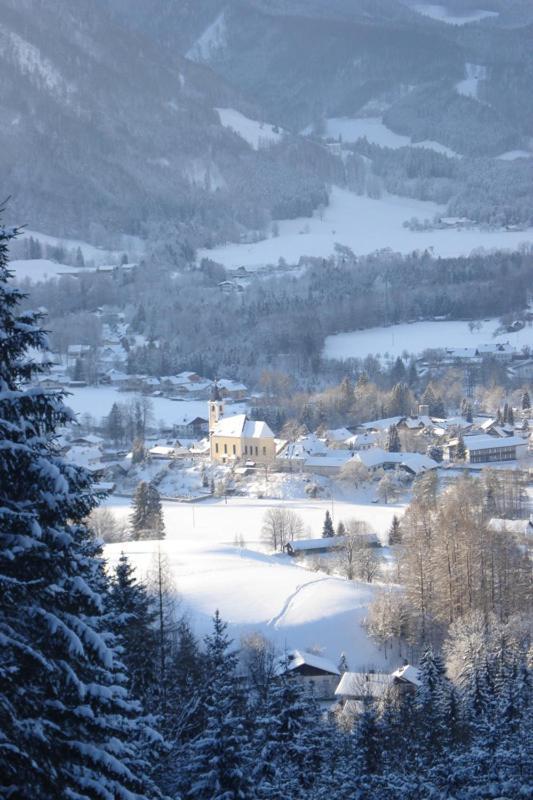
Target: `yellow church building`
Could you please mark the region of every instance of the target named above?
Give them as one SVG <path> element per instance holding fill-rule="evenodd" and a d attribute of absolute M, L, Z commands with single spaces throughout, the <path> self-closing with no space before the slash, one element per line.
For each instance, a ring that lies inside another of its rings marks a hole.
<path fill-rule="evenodd" d="M 276 453 L 276 448 L 274 435 L 266 422 L 250 420 L 244 413 L 225 417 L 224 402 L 220 395 L 216 383 L 209 404 L 209 423 L 210 455 L 212 462 L 225 463 L 230 463 L 239 461 L 252 462 L 259 464 L 270 464 L 275 461 Z"/>

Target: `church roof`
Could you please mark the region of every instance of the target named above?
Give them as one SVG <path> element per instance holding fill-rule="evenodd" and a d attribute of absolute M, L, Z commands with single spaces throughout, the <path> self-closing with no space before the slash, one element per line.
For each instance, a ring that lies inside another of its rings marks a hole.
<path fill-rule="evenodd" d="M 240 414 L 232 416 L 221 418 L 214 427 L 213 432 L 215 436 L 251 438 L 274 438 L 274 434 L 265 422 L 249 420 L 245 414 Z"/>

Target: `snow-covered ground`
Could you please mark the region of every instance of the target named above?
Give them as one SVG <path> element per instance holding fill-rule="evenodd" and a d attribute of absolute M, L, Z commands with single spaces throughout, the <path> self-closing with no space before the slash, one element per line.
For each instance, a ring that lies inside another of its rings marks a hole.
<path fill-rule="evenodd" d="M 327 358 L 344 359 L 352 357 L 363 358 L 370 354 L 395 357 L 405 352 L 416 354 L 428 348 L 453 348 L 470 347 L 497 342 L 507 342 L 519 349 L 526 345 L 533 346 L 533 327 L 526 327 L 516 332 L 493 335 L 499 324 L 497 318 L 479 323 L 481 328 L 470 331 L 468 323 L 460 321 L 428 321 L 395 325 L 337 334 L 326 338 L 323 355 Z"/>
<path fill-rule="evenodd" d="M 273 126 L 265 122 L 261 122 L 247 117 L 237 110 L 230 108 L 216 108 L 222 125 L 230 129 L 243 139 L 255 150 L 279 142 L 283 135 L 281 131 Z"/>
<path fill-rule="evenodd" d="M 181 611 L 189 613 L 193 626 L 199 635 L 210 629 L 210 618 L 216 608 L 229 623 L 231 635 L 237 639 L 244 633 L 257 630 L 274 640 L 279 648 L 321 646 L 325 655 L 337 661 L 342 651 L 346 652 L 351 669 L 384 662 L 384 656 L 369 639 L 361 625 L 368 606 L 379 586 L 347 581 L 298 567 L 288 556 L 267 554 L 259 542 L 263 514 L 276 503 L 244 498 L 233 498 L 190 505 L 165 502 L 164 509 L 167 536 L 163 542 L 128 542 L 106 546 L 105 554 L 111 563 L 115 563 L 122 551 L 126 552 L 143 577 L 150 569 L 158 547 L 167 555 L 177 592 L 181 600 Z M 383 531 L 388 528 L 393 514 L 403 512 L 399 507 L 383 507 L 339 501 L 334 503 L 334 520 L 354 518 L 369 519 L 375 528 Z M 315 534 L 319 536 L 326 509 L 331 510 L 331 500 L 294 500 L 283 504 L 301 515 Z M 117 514 L 126 515 L 131 511 L 121 498 L 110 498 L 108 504 Z M 242 536 L 247 544 L 243 549 L 232 544 L 236 536 Z"/>
<path fill-rule="evenodd" d="M 78 415 L 89 414 L 97 420 L 108 415 L 113 403 L 129 403 L 141 396 L 134 392 L 121 392 L 116 388 L 108 386 L 100 387 L 85 387 L 69 389 L 70 394 L 67 398 L 67 403 Z M 179 424 L 190 417 L 199 416 L 207 419 L 208 413 L 208 405 L 206 400 L 180 400 L 176 401 L 161 397 L 150 397 L 153 410 L 153 417 L 156 424 L 163 420 L 167 426 Z M 226 404 L 226 415 L 246 412 L 246 405 L 236 403 L 234 404 Z"/>
<path fill-rule="evenodd" d="M 478 88 L 479 82 L 486 79 L 487 75 L 487 71 L 485 66 L 466 62 L 465 67 L 465 78 L 456 85 L 456 89 L 458 93 L 471 98 L 476 99 L 478 98 Z"/>
<path fill-rule="evenodd" d="M 499 155 L 497 158 L 504 160 L 515 160 L 519 158 L 533 158 L 533 152 L 525 150 L 511 150 Z"/>
<path fill-rule="evenodd" d="M 330 196 L 330 203 L 320 216 L 279 221 L 279 235 L 253 244 L 229 244 L 199 251 L 198 259 L 211 258 L 229 268 L 244 266 L 252 270 L 275 264 L 282 258 L 290 264 L 296 264 L 300 257 L 306 255 L 327 258 L 332 254 L 336 243 L 348 246 L 357 254 L 365 254 L 384 248 L 403 253 L 432 248 L 435 254 L 445 257 L 466 255 L 476 248 L 515 250 L 521 243 L 533 241 L 533 230 L 511 232 L 503 230 L 485 231 L 472 228 L 425 231 L 412 231 L 402 226 L 410 218 L 431 219 L 437 214 L 445 214 L 445 208 L 434 203 L 386 194 L 377 200 L 333 186 Z"/>
<path fill-rule="evenodd" d="M 371 143 L 384 147 L 395 149 L 408 146 L 431 149 L 449 156 L 459 155 L 449 148 L 437 142 L 429 140 L 415 142 L 408 136 L 401 135 L 394 132 L 385 125 L 380 117 L 353 118 L 343 117 L 341 118 L 331 118 L 326 120 L 325 136 L 337 139 L 341 137 L 344 142 L 354 142 L 361 138 L 365 138 Z"/>
<path fill-rule="evenodd" d="M 57 277 L 68 272 L 73 272 L 77 271 L 76 269 L 47 259 L 33 259 L 31 260 L 22 259 L 18 260 L 12 260 L 9 265 L 9 268 L 14 271 L 16 279 L 21 280 L 29 279 L 31 282 L 35 283 Z"/>
<path fill-rule="evenodd" d="M 454 14 L 447 9 L 445 5 L 420 3 L 411 6 L 414 10 L 423 15 L 430 17 L 435 20 L 455 25 L 463 25 L 474 22 L 480 21 L 484 19 L 498 17 L 498 12 L 481 9 L 476 9 L 461 15 Z"/>
<path fill-rule="evenodd" d="M 30 229 L 25 228 L 20 235 L 20 239 L 32 238 L 39 241 L 42 245 L 61 246 L 68 250 L 76 250 L 79 246 L 86 262 L 94 262 L 94 265 L 98 266 L 111 263 L 117 263 L 124 251 L 133 254 L 141 255 L 143 251 L 143 242 L 139 237 L 123 235 L 119 250 L 111 250 L 97 247 L 84 241 L 76 239 L 68 239 L 56 237 Z"/>

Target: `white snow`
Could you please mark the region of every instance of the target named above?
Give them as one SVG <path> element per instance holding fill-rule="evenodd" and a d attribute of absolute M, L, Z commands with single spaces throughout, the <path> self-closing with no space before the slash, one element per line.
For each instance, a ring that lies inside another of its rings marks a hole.
<path fill-rule="evenodd" d="M 480 81 L 486 80 L 487 74 L 487 70 L 485 66 L 466 62 L 465 67 L 465 78 L 455 85 L 458 93 L 469 98 L 478 99 L 478 86 Z"/>
<path fill-rule="evenodd" d="M 438 21 L 456 25 L 463 25 L 474 22 L 480 21 L 484 19 L 498 17 L 500 13 L 487 10 L 479 9 L 460 15 L 452 14 L 444 5 L 419 3 L 412 6 L 412 9 L 423 15 Z"/>
<path fill-rule="evenodd" d="M 494 338 L 494 332 L 499 324 L 497 318 L 480 323 L 481 327 L 471 332 L 466 321 L 428 321 L 403 324 L 337 334 L 326 338 L 324 352 L 324 356 L 328 358 L 344 359 L 352 357 L 363 358 L 369 354 L 380 355 L 388 354 L 393 359 L 405 351 L 409 353 L 417 353 L 429 348 L 445 348 L 476 347 L 483 344 L 498 342 L 507 342 L 519 349 L 526 345 L 533 346 L 533 327 L 526 327 L 519 331 L 511 333 L 502 333 Z"/>
<path fill-rule="evenodd" d="M 352 118 L 342 117 L 340 118 L 330 118 L 326 120 L 325 137 L 338 139 L 340 136 L 344 142 L 354 142 L 361 138 L 365 138 L 371 143 L 384 147 L 395 149 L 408 146 L 431 149 L 452 157 L 459 156 L 456 152 L 445 146 L 435 141 L 427 140 L 415 142 L 408 136 L 397 134 L 386 126 L 380 117 Z"/>
<path fill-rule="evenodd" d="M 68 272 L 72 272 L 77 271 L 73 268 L 47 259 L 35 259 L 31 260 L 12 260 L 9 264 L 9 268 L 14 271 L 16 279 L 21 280 L 28 279 L 33 282 L 38 282 L 57 277 Z"/>
<path fill-rule="evenodd" d="M 281 130 L 270 124 L 252 119 L 244 115 L 240 112 L 231 108 L 216 108 L 222 126 L 230 129 L 248 143 L 254 150 L 274 144 L 280 141 L 283 134 Z"/>
<path fill-rule="evenodd" d="M 189 50 L 185 56 L 194 62 L 208 62 L 217 55 L 219 51 L 223 50 L 226 45 L 227 39 L 227 27 L 224 12 L 221 12 L 210 25 L 206 28 L 202 34 Z"/>
<path fill-rule="evenodd" d="M 69 388 L 70 393 L 67 399 L 67 404 L 78 414 L 89 414 L 98 420 L 104 416 L 108 415 L 114 402 L 126 404 L 145 396 L 134 392 L 121 392 L 116 388 L 107 386 L 97 387 L 91 387 Z M 153 416 L 156 424 L 163 420 L 166 425 L 180 424 L 186 419 L 197 416 L 207 419 L 208 415 L 208 404 L 206 400 L 172 400 L 162 397 L 150 397 L 153 410 Z M 246 412 L 246 405 L 236 403 L 234 404 L 226 404 L 225 411 L 226 415 Z"/>
<path fill-rule="evenodd" d="M 301 256 L 329 257 L 333 253 L 336 242 L 350 247 L 355 254 L 361 255 L 385 248 L 406 254 L 416 250 L 432 249 L 435 254 L 445 257 L 467 255 L 476 248 L 516 250 L 520 244 L 533 240 L 533 230 L 513 232 L 503 230 L 485 231 L 472 228 L 425 231 L 411 231 L 402 224 L 413 217 L 430 220 L 445 213 L 445 208 L 434 203 L 385 194 L 379 199 L 362 196 L 334 186 L 331 191 L 329 204 L 320 216 L 279 221 L 279 235 L 256 243 L 229 244 L 199 251 L 198 259 L 211 258 L 229 268 L 244 266 L 252 270 L 278 263 L 281 257 L 291 264 L 297 264 Z"/>
<path fill-rule="evenodd" d="M 201 635 L 209 631 L 211 617 L 217 607 L 230 626 L 230 634 L 237 639 L 244 633 L 256 629 L 275 641 L 280 650 L 295 647 L 306 649 L 316 644 L 324 648 L 324 655 L 336 663 L 342 651 L 346 652 L 350 665 L 356 668 L 371 664 L 384 665 L 384 658 L 360 626 L 368 606 L 379 586 L 347 581 L 318 572 L 306 571 L 287 556 L 266 554 L 258 543 L 264 512 L 276 503 L 242 498 L 230 498 L 226 505 L 223 500 L 192 504 L 164 503 L 167 538 L 162 542 L 131 542 L 108 545 L 104 554 L 114 564 L 124 550 L 143 577 L 152 565 L 153 554 L 159 546 L 168 559 L 183 612 L 188 612 L 196 632 Z M 370 519 L 375 528 L 388 529 L 393 513 L 402 513 L 402 507 L 381 507 L 340 502 L 334 506 L 334 521 L 354 517 Z M 320 500 L 287 501 L 283 504 L 300 514 L 316 536 L 320 534 L 326 508 L 331 511 L 331 501 Z M 126 516 L 131 510 L 118 498 L 110 498 L 108 504 L 116 513 Z M 232 543 L 236 535 L 243 535 L 246 548 L 234 547 Z"/>
<path fill-rule="evenodd" d="M 0 53 L 8 57 L 17 64 L 22 74 L 28 75 L 42 87 L 55 96 L 65 97 L 74 93 L 76 89 L 64 79 L 60 72 L 49 59 L 44 56 L 36 46 L 24 39 L 14 32 L 6 29 L 0 25 Z"/>
<path fill-rule="evenodd" d="M 508 151 L 496 157 L 503 160 L 514 160 L 520 158 L 533 158 L 533 152 L 518 149 L 520 150 L 516 150 Z"/>
<path fill-rule="evenodd" d="M 82 240 L 76 239 L 69 239 L 52 236 L 35 230 L 24 228 L 18 239 L 32 238 L 40 241 L 42 245 L 61 246 L 68 250 L 76 250 L 79 246 L 86 262 L 94 262 L 95 266 L 99 266 L 116 262 L 125 251 L 139 255 L 143 253 L 144 248 L 142 240 L 138 237 L 130 236 L 123 236 L 119 246 L 120 249 L 115 250 L 107 249 L 90 244 Z"/>

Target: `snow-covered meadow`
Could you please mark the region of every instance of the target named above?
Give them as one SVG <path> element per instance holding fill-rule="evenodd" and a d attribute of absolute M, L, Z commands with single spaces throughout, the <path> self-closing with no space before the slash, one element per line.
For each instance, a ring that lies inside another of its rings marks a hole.
<path fill-rule="evenodd" d="M 122 392 L 112 386 L 70 388 L 66 403 L 77 415 L 89 414 L 98 421 L 109 414 L 113 403 L 128 403 L 142 396 L 135 392 Z M 187 420 L 198 416 L 207 419 L 208 409 L 206 400 L 173 400 L 163 397 L 150 397 L 153 413 L 153 419 L 154 423 L 164 422 L 167 427 L 182 424 Z M 231 414 L 245 413 L 246 405 L 239 403 L 228 403 L 226 407 L 226 413 Z"/>
<path fill-rule="evenodd" d="M 257 630 L 272 639 L 280 649 L 295 647 L 305 648 L 316 646 L 323 648 L 324 654 L 337 661 L 342 651 L 346 652 L 351 669 L 384 663 L 384 657 L 369 638 L 361 624 L 379 585 L 355 582 L 298 567 L 287 555 L 269 555 L 260 541 L 260 532 L 265 511 L 275 505 L 276 501 L 229 498 L 194 504 L 164 503 L 166 538 L 163 542 L 128 542 L 106 546 L 105 553 L 111 564 L 115 563 L 122 551 L 126 552 L 142 577 L 149 572 L 158 548 L 166 555 L 182 611 L 187 613 L 196 632 L 201 636 L 209 630 L 211 617 L 216 607 L 229 624 L 231 635 L 237 639 L 245 633 Z M 389 527 L 393 514 L 404 512 L 401 506 L 378 506 L 339 499 L 333 503 L 334 521 L 352 518 L 364 519 L 383 535 Z M 326 509 L 332 510 L 331 500 L 295 500 L 282 504 L 301 515 L 311 535 L 319 537 Z M 111 497 L 107 503 L 117 515 L 126 516 L 130 510 L 126 500 Z M 245 547 L 233 545 L 236 538 L 244 538 Z"/>
<path fill-rule="evenodd" d="M 403 223 L 414 217 L 423 220 L 445 214 L 445 208 L 434 203 L 386 194 L 378 199 L 358 195 L 350 191 L 334 186 L 331 191 L 329 204 L 324 210 L 310 218 L 280 221 L 278 225 L 279 235 L 254 243 L 228 244 L 198 251 L 198 259 L 209 258 L 221 263 L 228 268 L 246 267 L 251 270 L 257 270 L 284 260 L 290 264 L 296 264 L 301 256 L 330 257 L 337 243 L 350 247 L 357 256 L 385 248 L 402 253 L 428 249 L 443 257 L 466 255 L 479 248 L 516 250 L 521 244 L 533 242 L 533 230 L 513 232 L 502 230 L 487 231 L 474 228 L 414 231 L 404 227 Z"/>
<path fill-rule="evenodd" d="M 281 140 L 283 134 L 281 130 L 270 124 L 247 117 L 237 110 L 230 108 L 216 108 L 222 126 L 230 129 L 248 143 L 252 148 L 256 150 L 262 147 L 277 143 Z"/>
<path fill-rule="evenodd" d="M 485 19 L 496 18 L 500 15 L 498 12 L 482 9 L 474 9 L 465 13 L 460 15 L 449 10 L 445 5 L 435 4 L 417 3 L 412 6 L 412 9 L 425 16 L 427 16 L 437 21 L 460 26 L 480 21 Z"/>
<path fill-rule="evenodd" d="M 478 327 L 471 330 L 466 321 L 428 321 L 402 324 L 342 333 L 327 337 L 323 353 L 324 357 L 343 360 L 349 358 L 365 358 L 368 354 L 395 357 L 405 352 L 415 354 L 429 348 L 458 348 L 471 347 L 498 342 L 503 343 L 508 342 L 519 350 L 527 345 L 533 348 L 533 327 L 527 326 L 520 331 L 495 334 L 500 322 L 496 318 L 477 323 Z"/>
<path fill-rule="evenodd" d="M 371 143 L 383 147 L 395 149 L 408 146 L 431 149 L 452 157 L 459 155 L 449 148 L 435 141 L 427 140 L 415 142 L 408 136 L 397 134 L 385 125 L 380 117 L 365 117 L 357 118 L 342 117 L 325 119 L 325 137 L 340 138 L 345 142 L 355 142 L 359 139 L 365 138 Z"/>

